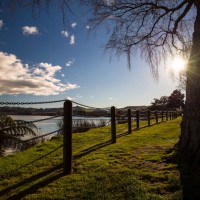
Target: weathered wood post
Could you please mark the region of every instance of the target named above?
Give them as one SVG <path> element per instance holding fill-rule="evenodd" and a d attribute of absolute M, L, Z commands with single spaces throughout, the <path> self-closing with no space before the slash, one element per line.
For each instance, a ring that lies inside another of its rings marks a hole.
<path fill-rule="evenodd" d="M 150 113 L 151 115 L 150 110 L 148 110 L 147 113 L 148 126 L 152 125 L 150 123 Z"/>
<path fill-rule="evenodd" d="M 164 120 L 164 116 L 163 109 L 161 113 L 162 121 L 163 123 Z"/>
<path fill-rule="evenodd" d="M 158 123 L 158 114 L 157 109 L 155 112 L 156 124 Z"/>
<path fill-rule="evenodd" d="M 175 119 L 178 117 L 178 114 L 176 110 L 175 112 L 175 117 L 174 115 Z"/>
<path fill-rule="evenodd" d="M 131 133 L 131 109 L 129 108 L 127 113 L 128 115 L 128 133 Z"/>
<path fill-rule="evenodd" d="M 166 112 L 166 121 L 168 121 L 168 109 Z"/>
<path fill-rule="evenodd" d="M 70 174 L 72 171 L 72 102 L 70 100 L 66 100 L 64 103 L 64 119 L 63 136 L 63 170 L 64 174 Z"/>
<path fill-rule="evenodd" d="M 112 143 L 116 143 L 116 119 L 115 108 L 113 105 L 111 108 L 111 139 Z"/>
<path fill-rule="evenodd" d="M 176 117 L 176 111 L 173 111 L 173 119 L 177 118 Z"/>
<path fill-rule="evenodd" d="M 139 129 L 139 116 L 140 118 L 139 114 L 139 110 L 136 110 L 136 121 L 137 127 L 136 125 L 137 129 Z"/>
<path fill-rule="evenodd" d="M 171 121 L 172 119 L 172 111 L 170 109 L 170 116 L 169 117 Z"/>

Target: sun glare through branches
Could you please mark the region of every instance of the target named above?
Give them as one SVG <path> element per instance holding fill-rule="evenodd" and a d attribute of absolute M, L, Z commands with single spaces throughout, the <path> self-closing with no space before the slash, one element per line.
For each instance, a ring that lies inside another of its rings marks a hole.
<path fill-rule="evenodd" d="M 175 56 L 170 65 L 170 69 L 175 73 L 180 73 L 185 70 L 187 62 L 186 64 L 186 61 L 182 58 L 177 56 L 176 58 Z"/>

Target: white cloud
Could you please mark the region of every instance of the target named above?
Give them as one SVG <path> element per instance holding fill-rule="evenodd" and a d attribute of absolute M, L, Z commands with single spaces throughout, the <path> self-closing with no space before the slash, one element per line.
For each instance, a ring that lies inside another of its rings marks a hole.
<path fill-rule="evenodd" d="M 73 59 L 67 62 L 66 65 L 68 67 L 70 67 L 75 61 L 74 57 Z"/>
<path fill-rule="evenodd" d="M 66 76 L 62 73 L 61 76 L 64 77 Z"/>
<path fill-rule="evenodd" d="M 56 73 L 61 70 L 61 66 L 55 65 L 55 66 L 49 63 L 42 62 L 36 65 L 31 68 L 29 65 L 25 64 L 13 54 L 9 54 L 2 52 L 0 52 L 0 95 L 7 94 L 14 94 L 12 95 L 21 94 L 28 94 L 45 96 L 50 95 L 56 95 L 60 93 L 68 90 L 75 89 L 80 87 L 76 84 L 67 83 L 69 84 L 63 84 L 60 80 L 56 78 Z"/>
<path fill-rule="evenodd" d="M 72 28 L 75 28 L 77 25 L 77 23 L 75 22 L 71 24 Z"/>
<path fill-rule="evenodd" d="M 66 86 L 67 90 L 69 90 L 78 88 L 80 87 L 76 84 L 74 84 L 68 83 Z"/>
<path fill-rule="evenodd" d="M 3 26 L 4 25 L 3 20 L 0 20 L 0 30 Z"/>
<path fill-rule="evenodd" d="M 108 99 L 112 101 L 117 101 L 117 99 L 115 98 L 109 97 Z"/>
<path fill-rule="evenodd" d="M 90 28 L 90 26 L 88 25 L 86 25 L 86 29 L 89 30 Z"/>
<path fill-rule="evenodd" d="M 39 33 L 37 27 L 33 26 L 24 26 L 23 28 L 22 26 L 22 31 L 24 35 L 37 35 Z"/>
<path fill-rule="evenodd" d="M 75 36 L 73 35 L 71 35 L 70 40 L 70 44 L 75 44 Z"/>
<path fill-rule="evenodd" d="M 70 34 L 66 31 L 61 31 L 61 34 L 62 36 L 67 38 L 69 35 Z"/>

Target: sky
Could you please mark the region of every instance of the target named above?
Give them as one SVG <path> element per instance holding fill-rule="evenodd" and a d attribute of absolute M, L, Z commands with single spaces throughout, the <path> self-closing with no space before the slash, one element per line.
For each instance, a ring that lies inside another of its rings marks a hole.
<path fill-rule="evenodd" d="M 132 59 L 132 66 L 131 70 L 128 69 L 126 57 L 117 57 L 103 50 L 108 38 L 108 34 L 104 26 L 100 26 L 94 31 L 90 31 L 90 27 L 87 23 L 88 13 L 81 14 L 84 9 L 74 4 L 72 7 L 73 14 L 69 14 L 67 23 L 63 24 L 62 13 L 57 6 L 50 6 L 49 10 L 42 9 L 34 14 L 31 9 L 25 8 L 18 9 L 14 12 L 10 12 L 6 7 L 2 6 L 0 12 L 0 101 L 14 102 L 50 101 L 54 100 L 69 99 L 90 106 L 101 108 L 111 106 L 122 107 L 129 106 L 150 105 L 154 98 L 159 98 L 162 96 L 169 96 L 177 87 L 178 83 L 172 79 L 167 68 L 161 65 L 159 71 L 159 82 L 155 80 L 147 63 L 138 55 Z M 55 107 L 55 105 L 49 105 Z"/>

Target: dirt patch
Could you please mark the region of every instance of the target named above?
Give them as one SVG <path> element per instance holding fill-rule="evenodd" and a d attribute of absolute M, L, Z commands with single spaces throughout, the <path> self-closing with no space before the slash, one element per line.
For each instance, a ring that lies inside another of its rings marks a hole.
<path fill-rule="evenodd" d="M 125 158 L 123 159 L 123 163 L 132 166 L 137 169 L 146 169 L 147 171 L 156 172 L 160 171 L 165 170 L 168 168 L 169 163 L 164 162 L 161 158 L 164 153 L 169 148 L 166 146 L 150 146 L 150 145 L 148 146 L 135 149 L 134 149 L 133 153 L 131 157 Z M 170 169 L 173 170 L 173 167 Z"/>

